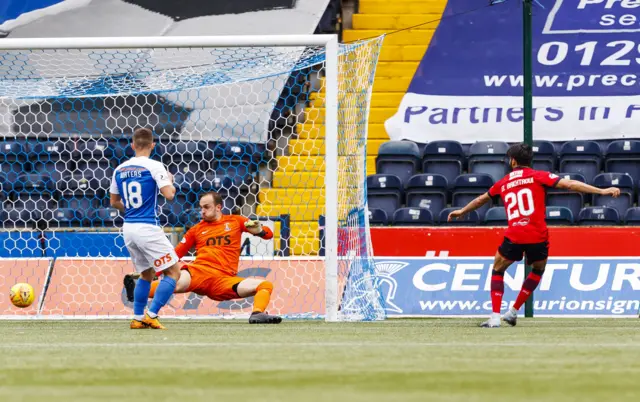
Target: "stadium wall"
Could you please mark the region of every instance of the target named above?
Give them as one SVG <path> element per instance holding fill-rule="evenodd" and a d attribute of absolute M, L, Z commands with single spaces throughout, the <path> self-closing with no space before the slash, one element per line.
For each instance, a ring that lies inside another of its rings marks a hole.
<path fill-rule="evenodd" d="M 490 275 L 494 254 L 503 237 L 503 228 L 371 228 L 372 240 L 376 256 L 376 263 L 388 314 L 392 316 L 467 316 L 486 315 L 492 310 L 489 295 Z M 605 317 L 637 317 L 640 306 L 640 272 L 639 253 L 640 228 L 594 227 L 585 228 L 563 227 L 550 227 L 550 259 L 543 279 L 535 294 L 534 311 L 537 316 Z M 511 267 L 505 277 L 505 295 L 503 309 L 508 306 L 507 301 L 513 302 L 524 279 L 525 265 L 521 262 Z"/>

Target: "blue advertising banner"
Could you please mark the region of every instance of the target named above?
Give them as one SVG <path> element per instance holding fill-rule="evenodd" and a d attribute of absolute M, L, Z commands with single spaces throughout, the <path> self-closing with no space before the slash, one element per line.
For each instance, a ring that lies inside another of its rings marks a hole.
<path fill-rule="evenodd" d="M 640 118 L 640 0 L 541 0 L 545 8 L 535 7 L 533 16 L 534 130 L 538 138 L 551 140 L 627 138 L 638 137 L 637 128 Z M 477 7 L 477 0 L 449 0 L 440 23 L 404 97 L 397 113 L 384 124 L 392 140 L 408 139 L 423 142 L 446 138 L 468 143 L 483 140 L 517 141 L 521 139 L 523 114 L 522 14 L 521 1 L 509 1 L 468 13 L 464 12 Z"/>
<path fill-rule="evenodd" d="M 376 268 L 383 297 L 386 301 L 387 314 L 391 316 L 483 316 L 491 314 L 490 281 L 493 258 L 376 258 Z M 612 316 L 637 316 L 640 305 L 640 263 L 637 258 L 551 258 L 538 288 L 535 293 L 534 308 L 536 316 L 565 316 L 569 317 Z M 504 278 L 505 288 L 502 311 L 513 304 L 525 278 L 525 266 L 521 263 L 509 268 Z"/>

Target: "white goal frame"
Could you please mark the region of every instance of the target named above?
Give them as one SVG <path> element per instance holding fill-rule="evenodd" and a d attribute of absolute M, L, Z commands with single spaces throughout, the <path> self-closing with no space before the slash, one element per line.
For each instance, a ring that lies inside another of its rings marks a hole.
<path fill-rule="evenodd" d="M 188 36 L 166 37 L 101 37 L 69 38 L 8 38 L 0 40 L 0 50 L 11 50 L 102 49 L 219 47 L 267 47 L 290 46 L 315 46 L 324 47 L 326 52 L 325 71 L 325 110 L 325 170 L 324 174 L 325 198 L 325 292 L 325 320 L 329 322 L 338 321 L 338 178 L 338 40 L 337 35 L 243 35 L 239 36 Z"/>

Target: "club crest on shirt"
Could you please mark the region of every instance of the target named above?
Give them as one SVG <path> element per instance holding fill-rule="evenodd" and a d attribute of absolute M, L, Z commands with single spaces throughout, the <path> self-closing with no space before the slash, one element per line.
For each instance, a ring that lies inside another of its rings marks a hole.
<path fill-rule="evenodd" d="M 230 225 L 228 224 L 230 223 L 225 223 L 225 231 L 230 231 L 231 229 Z"/>

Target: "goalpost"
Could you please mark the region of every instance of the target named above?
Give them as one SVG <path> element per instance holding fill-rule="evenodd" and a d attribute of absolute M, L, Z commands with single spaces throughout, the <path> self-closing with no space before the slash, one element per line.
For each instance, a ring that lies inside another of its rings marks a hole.
<path fill-rule="evenodd" d="M 205 191 L 219 191 L 225 200 L 225 212 L 259 217 L 276 232 L 274 240 L 244 239 L 239 275 L 266 277 L 276 285 L 269 312 L 292 318 L 322 318 L 332 321 L 384 319 L 385 314 L 373 263 L 366 204 L 366 148 L 369 105 L 377 61 L 383 37 L 342 46 L 334 35 L 293 35 L 289 36 L 160 37 L 0 39 L 0 174 L 3 253 L 0 258 L 0 317 L 77 318 L 128 317 L 132 306 L 123 298 L 122 276 L 132 270 L 119 230 L 122 218 L 108 207 L 108 186 L 114 167 L 132 155 L 128 140 L 136 127 L 149 127 L 155 132 L 158 144 L 152 157 L 162 161 L 175 176 L 178 195 L 173 203 L 161 202 L 161 222 L 174 244 L 197 219 L 197 197 Z M 162 315 L 201 318 L 247 316 L 251 308 L 247 301 L 213 302 L 196 295 L 176 295 Z M 17 309 L 8 302 L 8 288 L 19 281 L 32 284 L 40 301 L 27 309 Z"/>

